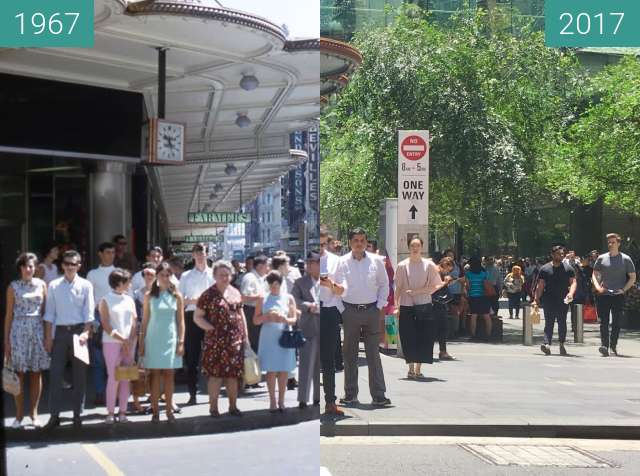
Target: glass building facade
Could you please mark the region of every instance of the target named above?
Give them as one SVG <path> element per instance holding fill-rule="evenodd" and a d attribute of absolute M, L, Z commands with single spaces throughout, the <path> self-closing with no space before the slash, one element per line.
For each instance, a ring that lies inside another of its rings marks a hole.
<path fill-rule="evenodd" d="M 321 36 L 333 38 L 344 41 L 350 41 L 355 32 L 368 28 L 378 26 L 384 26 L 392 22 L 398 7 L 404 3 L 411 3 L 416 4 L 431 12 L 433 20 L 437 22 L 446 22 L 456 11 L 480 8 L 489 8 L 500 5 L 511 8 L 511 24 L 518 24 L 524 21 L 532 21 L 535 29 L 544 30 L 544 0 L 416 0 L 410 1 L 404 0 L 321 0 Z"/>

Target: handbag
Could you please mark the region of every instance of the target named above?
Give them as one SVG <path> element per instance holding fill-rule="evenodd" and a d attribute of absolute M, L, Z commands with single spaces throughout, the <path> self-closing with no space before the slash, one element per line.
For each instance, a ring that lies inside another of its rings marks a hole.
<path fill-rule="evenodd" d="M 15 371 L 11 367 L 10 361 L 6 361 L 4 366 L 2 374 L 3 380 L 3 390 L 11 395 L 16 396 L 21 393 L 21 387 L 19 378 Z"/>
<path fill-rule="evenodd" d="M 244 368 L 243 377 L 245 385 L 253 385 L 259 383 L 261 380 L 261 371 L 258 357 L 250 346 L 246 343 L 244 351 Z"/>
<path fill-rule="evenodd" d="M 136 367 L 138 375 L 137 379 L 131 381 L 131 391 L 134 396 L 139 397 L 146 395 L 146 372 L 143 365 L 143 360 L 139 359 L 138 365 Z"/>
<path fill-rule="evenodd" d="M 539 307 L 533 304 L 531 314 L 531 318 L 532 324 L 538 324 L 541 322 L 541 318 L 540 314 Z"/>
<path fill-rule="evenodd" d="M 282 333 L 279 339 L 279 345 L 284 348 L 294 348 L 294 349 L 302 347 L 305 344 L 306 340 L 301 330 L 297 329 L 292 329 L 290 325 L 289 328 L 282 331 Z"/>
<path fill-rule="evenodd" d="M 116 366 L 115 376 L 117 381 L 135 381 L 139 379 L 139 370 L 137 365 L 135 364 L 128 366 Z"/>

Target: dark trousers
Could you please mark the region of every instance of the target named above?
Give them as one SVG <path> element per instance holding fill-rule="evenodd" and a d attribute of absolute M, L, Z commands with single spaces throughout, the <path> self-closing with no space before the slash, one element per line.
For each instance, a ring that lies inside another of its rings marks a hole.
<path fill-rule="evenodd" d="M 543 305 L 545 321 L 544 336 L 544 344 L 551 344 L 555 322 L 558 321 L 558 334 L 560 343 L 564 344 L 566 340 L 567 330 L 567 319 L 568 305 L 564 304 L 562 300 L 561 302 L 545 303 Z"/>
<path fill-rule="evenodd" d="M 498 314 L 500 308 L 499 304 L 500 292 L 499 288 L 496 286 L 494 286 L 495 290 L 495 296 L 489 297 L 490 306 L 493 311 L 493 313 Z"/>
<path fill-rule="evenodd" d="M 58 416 L 62 407 L 62 389 L 65 366 L 69 358 L 72 363 L 72 382 L 73 386 L 72 395 L 73 410 L 74 416 L 80 416 L 83 410 L 86 390 L 87 366 L 84 362 L 74 357 L 73 350 L 73 334 L 80 335 L 85 327 L 81 324 L 70 329 L 66 326 L 57 326 L 53 343 L 52 356 L 50 371 L 50 412 L 52 416 Z"/>
<path fill-rule="evenodd" d="M 432 306 L 428 306 L 428 310 L 423 312 L 419 312 L 416 306 L 400 306 L 399 319 L 399 332 L 404 356 L 406 363 L 433 363 L 433 349 L 436 324 Z"/>
<path fill-rule="evenodd" d="M 248 331 L 249 341 L 251 347 L 253 351 L 257 354 L 258 350 L 259 339 L 261 326 L 253 324 L 253 318 L 255 314 L 255 307 L 244 305 L 243 309 L 245 316 Z"/>
<path fill-rule="evenodd" d="M 185 311 L 185 359 L 187 367 L 187 377 L 188 389 L 191 396 L 197 394 L 197 389 L 199 374 L 201 351 L 204 332 L 201 328 L 196 325 L 193 319 L 194 311 Z"/>
<path fill-rule="evenodd" d="M 436 321 L 437 329 L 437 335 L 439 346 L 439 353 L 447 353 L 447 346 L 446 348 L 448 333 L 448 310 L 447 305 L 443 304 L 433 303 L 433 310 Z"/>
<path fill-rule="evenodd" d="M 102 335 L 103 329 L 101 324 L 95 328 L 93 337 L 89 340 L 90 360 L 90 365 L 93 376 L 93 382 L 95 390 L 95 394 L 104 396 L 106 391 L 107 375 L 106 367 L 102 347 Z M 94 316 L 97 323 L 100 323 L 100 316 L 98 310 L 96 310 Z"/>
<path fill-rule="evenodd" d="M 600 322 L 601 345 L 604 347 L 615 349 L 617 345 L 620 328 L 620 321 L 622 317 L 624 301 L 624 295 L 614 295 L 612 296 L 602 295 L 596 297 L 597 312 Z M 611 332 L 609 335 L 609 329 L 610 313 L 611 315 Z"/>
<path fill-rule="evenodd" d="M 338 311 L 338 330 L 336 339 L 335 356 L 335 366 L 336 370 L 342 370 L 344 367 L 342 351 L 342 343 L 341 332 L 342 316 Z"/>
<path fill-rule="evenodd" d="M 519 317 L 519 314 L 522 296 L 521 293 L 507 293 L 508 299 L 509 317 L 512 317 L 514 309 L 516 318 Z"/>
<path fill-rule="evenodd" d="M 336 402 L 335 385 L 335 365 L 336 343 L 339 342 L 339 323 L 340 313 L 336 307 L 321 307 L 320 314 L 320 356 L 323 380 L 323 386 L 326 404 L 332 404 Z"/>

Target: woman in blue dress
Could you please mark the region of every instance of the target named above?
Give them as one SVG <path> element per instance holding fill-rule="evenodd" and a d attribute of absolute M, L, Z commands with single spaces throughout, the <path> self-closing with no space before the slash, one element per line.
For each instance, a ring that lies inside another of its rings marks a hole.
<path fill-rule="evenodd" d="M 282 332 L 297 322 L 297 312 L 294 298 L 289 294 L 281 291 L 283 280 L 282 274 L 277 271 L 271 271 L 266 278 L 270 292 L 263 300 L 257 302 L 255 313 L 253 320 L 254 324 L 261 326 L 258 349 L 258 355 L 262 371 L 265 371 L 270 399 L 270 412 L 284 411 L 285 405 L 284 401 L 289 371 L 293 371 L 296 366 L 296 360 L 295 349 L 281 347 L 279 342 Z M 278 384 L 278 402 L 276 406 L 276 393 L 275 393 L 276 379 Z"/>
<path fill-rule="evenodd" d="M 139 355 L 143 360 L 143 366 L 151 371 L 151 392 L 152 422 L 159 423 L 159 410 L 158 405 L 160 394 L 160 379 L 163 378 L 167 420 L 171 423 L 175 422 L 172 399 L 174 390 L 174 369 L 182 367 L 182 357 L 184 353 L 184 339 L 185 331 L 183 298 L 171 281 L 172 271 L 167 262 L 163 262 L 156 268 L 156 280 L 153 284 L 150 292 L 144 296 L 142 330 L 140 338 Z"/>

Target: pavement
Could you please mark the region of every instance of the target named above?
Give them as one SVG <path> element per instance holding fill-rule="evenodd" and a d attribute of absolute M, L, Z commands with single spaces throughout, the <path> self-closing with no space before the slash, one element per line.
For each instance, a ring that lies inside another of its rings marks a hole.
<path fill-rule="evenodd" d="M 404 476 L 537 476 L 541 474 L 548 476 L 636 476 L 640 465 L 640 441 L 523 438 L 425 437 L 365 437 L 349 436 L 349 437 L 320 438 L 320 476 L 386 476 L 392 474 L 400 474 Z"/>
<path fill-rule="evenodd" d="M 192 476 L 207 476 L 228 474 L 243 475 L 256 474 L 256 469 L 261 476 L 318 476 L 319 454 L 318 421 L 311 421 L 289 426 L 213 435 L 193 435 L 177 437 L 136 439 L 127 441 L 79 442 L 62 442 L 53 441 L 25 444 L 8 443 L 6 449 L 6 472 L 1 474 L 27 476 L 117 476 L 128 475 L 173 476 L 181 474 Z"/>
<path fill-rule="evenodd" d="M 127 415 L 129 422 L 109 425 L 105 424 L 106 408 L 88 403 L 83 414 L 83 427 L 79 430 L 75 430 L 72 425 L 72 413 L 70 405 L 60 415 L 62 422 L 61 426 L 50 432 L 30 427 L 18 430 L 10 428 L 14 418 L 15 407 L 10 395 L 4 393 L 4 424 L 5 440 L 8 444 L 19 443 L 56 441 L 79 442 L 158 438 L 200 435 L 262 429 L 296 424 L 319 418 L 319 407 L 310 405 L 302 410 L 297 408 L 297 390 L 287 390 L 285 400 L 286 409 L 284 413 L 270 413 L 268 392 L 264 381 L 260 389 L 250 389 L 238 399 L 238 407 L 243 413 L 242 417 L 228 416 L 228 401 L 223 388 L 219 402 L 220 418 L 212 418 L 209 414 L 208 395 L 201 393 L 197 395 L 197 404 L 192 406 L 184 406 L 189 397 L 186 385 L 182 384 L 177 385 L 174 400 L 181 409 L 181 414 L 175 414 L 177 423 L 169 424 L 164 413 L 164 404 L 160 403 L 160 424 L 151 424 L 151 415 Z M 48 420 L 48 393 L 45 387 L 41 401 L 39 418 L 45 424 Z M 65 390 L 66 401 L 71 402 L 71 390 Z M 93 402 L 93 396 L 90 392 L 86 402 Z M 200 388 L 206 388 L 203 378 Z M 129 406 L 131 410 L 131 397 Z"/>
<path fill-rule="evenodd" d="M 430 435 L 552 437 L 640 439 L 640 331 L 622 331 L 618 345 L 619 357 L 601 357 L 599 353 L 599 324 L 585 324 L 584 344 L 574 344 L 570 333 L 567 344 L 568 356 L 559 356 L 557 342 L 552 345 L 552 355 L 546 356 L 540 351 L 544 322 L 534 326 L 534 346 L 522 346 L 522 321 L 505 318 L 506 310 L 501 310 L 504 326 L 504 342 L 482 343 L 461 340 L 448 343 L 448 350 L 458 360 L 421 366 L 426 379 L 419 381 L 407 379 L 407 367 L 404 360 L 392 355 L 381 355 L 390 406 L 382 408 L 370 406 L 368 375 L 363 347 L 359 357 L 359 404 L 343 408 L 346 416 L 337 418 L 321 414 L 321 436 L 391 436 Z M 344 373 L 337 373 L 336 380 L 338 398 L 342 395 Z"/>

